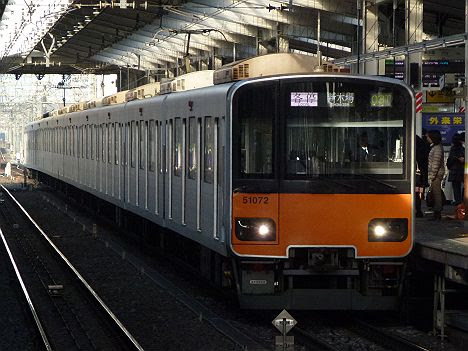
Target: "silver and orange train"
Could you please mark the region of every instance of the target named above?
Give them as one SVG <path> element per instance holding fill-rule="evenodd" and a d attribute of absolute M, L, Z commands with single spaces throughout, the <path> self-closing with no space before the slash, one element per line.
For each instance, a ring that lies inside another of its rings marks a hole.
<path fill-rule="evenodd" d="M 235 282 L 241 306 L 247 308 L 346 309 L 390 309 L 395 308 L 403 279 L 404 257 L 411 251 L 413 241 L 412 194 L 414 115 L 414 99 L 412 91 L 401 82 L 383 77 L 350 75 L 331 65 L 318 66 L 315 58 L 296 54 L 273 54 L 236 62 L 216 71 L 196 72 L 167 83 L 148 98 L 140 98 L 135 91 L 127 92 L 127 102 L 108 104 L 85 104 L 30 123 L 25 129 L 26 167 L 51 176 L 162 226 L 197 243 L 215 259 L 201 270 L 217 270 L 210 275 L 218 276 L 227 271 Z"/>

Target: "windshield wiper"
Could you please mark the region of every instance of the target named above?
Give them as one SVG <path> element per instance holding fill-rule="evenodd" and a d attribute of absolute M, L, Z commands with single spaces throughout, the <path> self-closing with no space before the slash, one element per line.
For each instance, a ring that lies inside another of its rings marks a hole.
<path fill-rule="evenodd" d="M 398 189 L 397 188 L 397 187 L 384 181 L 380 180 L 374 178 L 363 174 L 359 174 L 360 177 L 364 178 L 373 182 L 381 184 L 385 186 L 394 190 Z"/>
<path fill-rule="evenodd" d="M 355 186 L 335 180 L 326 177 L 320 176 L 317 178 L 323 181 L 332 183 L 340 185 L 345 187 L 351 189 L 355 190 L 356 188 Z"/>

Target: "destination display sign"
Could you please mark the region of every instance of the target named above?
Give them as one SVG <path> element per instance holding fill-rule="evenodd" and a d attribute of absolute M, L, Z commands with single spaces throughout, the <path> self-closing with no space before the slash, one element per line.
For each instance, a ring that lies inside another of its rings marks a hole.
<path fill-rule="evenodd" d="M 291 92 L 291 106 L 299 106 L 310 107 L 314 107 L 318 106 L 318 93 L 310 92 Z"/>
<path fill-rule="evenodd" d="M 371 94 L 370 103 L 371 107 L 392 107 L 392 101 L 393 97 L 392 93 L 374 93 L 376 94 Z"/>

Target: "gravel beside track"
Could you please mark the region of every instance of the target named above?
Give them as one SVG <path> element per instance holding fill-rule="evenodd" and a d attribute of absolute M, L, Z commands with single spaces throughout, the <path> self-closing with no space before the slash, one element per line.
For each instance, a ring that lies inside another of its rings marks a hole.
<path fill-rule="evenodd" d="M 234 350 L 239 349 L 235 344 L 220 334 L 197 316 L 155 284 L 125 259 L 125 254 L 118 254 L 109 248 L 104 241 L 98 240 L 90 232 L 90 228 L 84 229 L 77 219 L 74 223 L 72 217 L 61 214 L 52 204 L 45 202 L 42 191 L 14 191 L 14 195 L 44 230 L 50 234 L 54 242 L 82 274 L 122 322 L 140 343 L 145 350 Z"/>

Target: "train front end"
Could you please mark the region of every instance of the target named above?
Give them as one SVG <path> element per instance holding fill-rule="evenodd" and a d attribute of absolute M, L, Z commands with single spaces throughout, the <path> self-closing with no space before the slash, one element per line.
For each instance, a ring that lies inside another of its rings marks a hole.
<path fill-rule="evenodd" d="M 412 92 L 400 82 L 380 77 L 365 77 L 340 74 L 310 74 L 281 76 L 238 82 L 232 92 L 231 122 L 232 154 L 232 197 L 230 246 L 234 256 L 240 303 L 244 308 L 277 308 L 359 310 L 387 310 L 396 308 L 404 277 L 405 257 L 412 248 L 413 219 L 412 214 L 413 134 L 414 99 Z"/>

